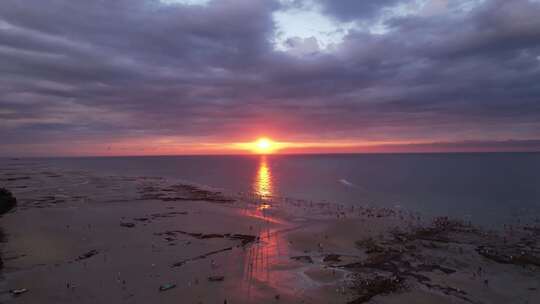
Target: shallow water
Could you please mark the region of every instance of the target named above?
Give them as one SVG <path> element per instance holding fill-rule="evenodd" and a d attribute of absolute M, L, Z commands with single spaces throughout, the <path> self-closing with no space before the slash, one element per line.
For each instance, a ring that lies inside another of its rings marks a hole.
<path fill-rule="evenodd" d="M 499 226 L 504 223 L 536 219 L 540 214 L 540 153 L 478 153 L 474 154 L 371 154 L 349 155 L 281 155 L 259 156 L 178 156 L 142 157 L 59 158 L 39 159 L 32 160 L 65 169 L 86 170 L 100 174 L 148 176 L 159 176 L 209 186 L 231 192 L 251 192 L 264 196 L 290 197 L 300 199 L 407 209 L 427 215 L 448 215 L 490 226 Z"/>

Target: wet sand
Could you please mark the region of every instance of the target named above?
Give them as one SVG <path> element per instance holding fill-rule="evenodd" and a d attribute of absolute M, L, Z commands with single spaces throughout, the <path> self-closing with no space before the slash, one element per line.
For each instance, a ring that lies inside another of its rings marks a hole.
<path fill-rule="evenodd" d="M 0 168 L 0 185 L 12 191 L 19 201 L 18 207 L 0 219 L 6 239 L 1 245 L 4 267 L 0 273 L 0 303 L 350 303 L 540 303 L 540 230 L 537 226 L 507 227 L 497 232 L 484 231 L 470 224 L 439 218 L 432 222 L 400 210 L 345 207 L 337 204 L 225 194 L 210 189 L 180 184 L 157 177 L 99 176 L 87 173 L 53 169 L 39 163 L 20 160 L 11 162 Z M 9 291 L 24 288 L 28 291 L 15 296 Z"/>

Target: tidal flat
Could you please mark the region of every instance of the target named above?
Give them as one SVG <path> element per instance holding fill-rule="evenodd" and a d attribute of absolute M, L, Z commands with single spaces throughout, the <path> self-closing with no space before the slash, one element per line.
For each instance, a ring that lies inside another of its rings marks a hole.
<path fill-rule="evenodd" d="M 0 245 L 3 264 L 0 274 L 0 303 L 536 303 L 540 302 L 540 227 L 538 223 L 508 226 L 490 230 L 444 216 L 426 218 L 401 209 L 354 206 L 222 192 L 206 187 L 180 183 L 159 177 L 141 176 L 100 175 L 84 171 L 63 170 L 28 160 L 13 160 L 0 168 L 0 186 L 9 190 L 17 197 L 18 205 L 0 218 L 4 239 Z"/>

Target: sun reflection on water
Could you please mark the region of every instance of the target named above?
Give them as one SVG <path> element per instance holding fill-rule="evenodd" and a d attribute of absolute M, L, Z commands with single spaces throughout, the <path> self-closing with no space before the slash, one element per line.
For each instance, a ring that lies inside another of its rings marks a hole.
<path fill-rule="evenodd" d="M 261 156 L 257 173 L 254 183 L 254 192 L 263 199 L 269 199 L 273 194 L 272 177 L 270 168 L 268 165 L 267 156 Z M 266 206 L 264 209 L 271 207 L 267 204 L 261 204 L 261 207 Z"/>
<path fill-rule="evenodd" d="M 280 269 L 278 265 L 286 265 L 290 261 L 288 244 L 282 233 L 291 227 L 288 223 L 276 216 L 279 209 L 279 199 L 271 169 L 271 158 L 265 155 L 260 157 L 256 172 L 253 176 L 252 189 L 254 195 L 250 201 L 255 204 L 255 208 L 247 208 L 242 212 L 247 216 L 260 220 L 251 228 L 252 232 L 258 236 L 258 241 L 251 244 L 247 250 L 243 266 L 243 281 L 238 286 L 244 296 L 252 302 L 260 302 L 266 299 L 268 289 L 274 290 L 277 294 L 284 295 L 289 294 L 289 285 L 298 280 L 296 274 Z"/>

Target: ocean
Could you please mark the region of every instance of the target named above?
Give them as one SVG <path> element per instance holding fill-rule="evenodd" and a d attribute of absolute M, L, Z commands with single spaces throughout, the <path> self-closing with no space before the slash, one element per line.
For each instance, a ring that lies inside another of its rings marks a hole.
<path fill-rule="evenodd" d="M 376 154 L 288 155 L 196 156 L 109 157 L 55 158 L 42 158 L 33 160 L 55 167 L 72 170 L 86 170 L 97 174 L 164 177 L 176 181 L 206 186 L 232 193 L 253 193 L 266 197 L 283 197 L 321 202 L 332 202 L 347 205 L 358 205 L 397 208 L 419 213 L 425 216 L 451 216 L 485 226 L 497 226 L 525 221 L 537 221 L 540 216 L 540 153 L 459 153 L 439 154 Z"/>

